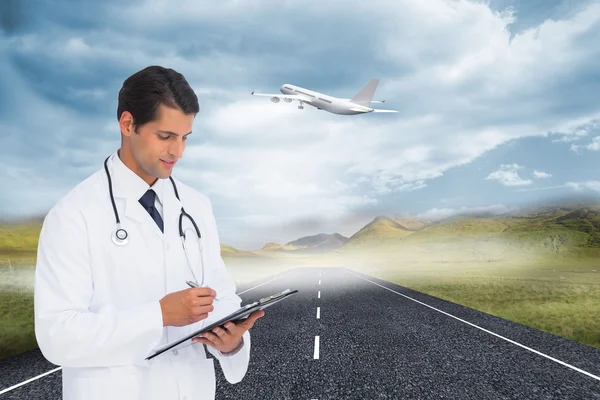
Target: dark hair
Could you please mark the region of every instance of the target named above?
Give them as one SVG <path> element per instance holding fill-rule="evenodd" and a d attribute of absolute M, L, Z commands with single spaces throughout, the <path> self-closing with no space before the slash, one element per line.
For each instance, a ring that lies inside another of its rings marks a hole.
<path fill-rule="evenodd" d="M 198 98 L 183 75 L 172 69 L 159 66 L 149 66 L 132 75 L 125 80 L 118 96 L 117 120 L 120 120 L 123 111 L 128 111 L 133 115 L 134 123 L 134 129 L 156 119 L 157 108 L 161 104 L 179 110 L 186 114 L 197 114 L 199 110 Z"/>

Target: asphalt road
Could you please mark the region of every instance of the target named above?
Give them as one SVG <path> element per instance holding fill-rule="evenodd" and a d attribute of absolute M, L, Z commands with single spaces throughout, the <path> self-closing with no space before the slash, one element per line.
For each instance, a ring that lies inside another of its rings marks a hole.
<path fill-rule="evenodd" d="M 557 399 L 600 399 L 600 350 L 521 325 L 343 268 L 303 268 L 289 271 L 237 289 L 244 304 L 288 288 L 300 291 L 291 297 L 265 310 L 266 314 L 252 329 L 252 350 L 248 373 L 240 383 L 232 385 L 226 381 L 217 362 L 217 399 Z M 0 362 L 0 399 L 61 399 L 61 370 L 44 359 L 38 349 Z"/>

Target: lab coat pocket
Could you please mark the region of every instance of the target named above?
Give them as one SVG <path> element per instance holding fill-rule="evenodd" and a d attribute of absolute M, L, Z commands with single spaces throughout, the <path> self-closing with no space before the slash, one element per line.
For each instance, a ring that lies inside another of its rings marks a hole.
<path fill-rule="evenodd" d="M 134 366 L 125 366 L 121 367 L 110 367 L 95 371 L 90 370 L 80 373 L 83 371 L 75 372 L 69 376 L 63 376 L 63 400 L 103 400 L 108 399 L 115 400 L 126 399 L 130 400 L 139 398 L 140 382 L 140 376 Z"/>
<path fill-rule="evenodd" d="M 194 386 L 193 393 L 203 394 L 198 398 L 207 399 L 214 399 L 216 392 L 216 379 L 214 362 L 214 358 L 206 358 L 202 359 L 197 359 L 191 373 L 195 375 L 194 376 L 192 381 Z"/>
<path fill-rule="evenodd" d="M 189 346 L 181 350 L 173 363 L 173 367 L 178 380 L 181 398 L 202 400 L 209 399 L 214 399 L 216 392 L 216 382 L 214 360 L 213 358 L 206 358 L 195 351 L 193 346 Z"/>

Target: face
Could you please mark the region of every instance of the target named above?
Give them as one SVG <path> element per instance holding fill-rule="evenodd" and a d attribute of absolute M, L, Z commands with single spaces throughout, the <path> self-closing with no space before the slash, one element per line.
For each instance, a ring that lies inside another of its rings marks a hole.
<path fill-rule="evenodd" d="M 182 157 L 186 144 L 187 136 L 191 133 L 194 115 L 186 115 L 182 111 L 170 108 L 161 104 L 157 109 L 157 119 L 137 128 L 137 134 L 133 129 L 133 120 L 130 112 L 123 112 L 120 122 L 121 131 L 123 135 L 123 143 L 119 154 L 122 161 L 150 185 L 154 183 L 157 178 L 164 179 L 169 177 L 177 161 Z"/>

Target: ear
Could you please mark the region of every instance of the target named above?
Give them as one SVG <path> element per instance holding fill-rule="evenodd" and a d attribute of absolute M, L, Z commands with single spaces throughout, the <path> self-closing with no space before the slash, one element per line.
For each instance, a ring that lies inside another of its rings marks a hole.
<path fill-rule="evenodd" d="M 119 122 L 119 124 L 121 132 L 124 136 L 131 136 L 134 132 L 134 126 L 133 122 L 134 120 L 132 114 L 128 111 L 124 111 L 121 115 Z"/>

